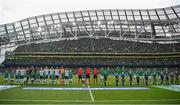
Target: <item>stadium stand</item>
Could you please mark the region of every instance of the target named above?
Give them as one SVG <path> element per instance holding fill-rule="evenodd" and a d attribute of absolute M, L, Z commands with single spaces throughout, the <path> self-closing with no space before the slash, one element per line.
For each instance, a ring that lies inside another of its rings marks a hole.
<path fill-rule="evenodd" d="M 4 63 L 5 65 L 9 64 L 16 65 L 33 65 L 42 66 L 49 65 L 58 66 L 62 65 L 67 66 L 108 66 L 136 66 L 142 66 L 147 65 L 145 66 L 166 65 L 177 65 L 179 61 L 179 57 L 180 53 L 176 52 L 173 52 L 174 48 L 178 50 L 177 46 L 176 48 L 170 47 L 173 45 L 169 44 L 162 45 L 160 44 L 153 44 L 134 42 L 129 42 L 123 41 L 121 42 L 117 41 L 113 41 L 109 39 L 98 39 L 93 40 L 89 39 L 81 39 L 79 40 L 71 41 L 51 42 L 42 44 L 36 44 L 26 45 L 18 47 L 15 51 L 11 53 L 7 53 L 6 59 Z M 93 46 L 91 42 L 91 41 L 93 41 Z"/>
<path fill-rule="evenodd" d="M 81 38 L 83 39 L 73 40 L 67 40 L 54 42 L 40 43 L 37 44 L 35 43 L 21 46 L 16 49 L 15 52 L 103 52 L 122 53 L 132 53 L 130 52 L 139 53 L 148 53 L 155 52 L 153 53 L 164 52 L 176 52 L 180 51 L 180 44 L 178 43 L 167 44 L 149 43 L 137 42 L 131 41 L 117 40 L 113 40 L 105 38 L 98 39 L 86 38 Z"/>
<path fill-rule="evenodd" d="M 2 65 L 7 66 L 45 66 L 47 65 L 52 66 L 61 65 L 73 67 L 76 66 L 164 66 L 162 67 L 170 66 L 179 67 L 180 55 L 180 20 L 179 16 L 180 12 L 180 5 L 175 6 L 155 9 L 117 10 L 94 10 L 84 11 L 68 12 L 48 14 L 28 18 L 12 23 L 0 25 L 1 52 L 10 47 L 18 47 L 13 51 L 5 53 L 6 58 Z"/>

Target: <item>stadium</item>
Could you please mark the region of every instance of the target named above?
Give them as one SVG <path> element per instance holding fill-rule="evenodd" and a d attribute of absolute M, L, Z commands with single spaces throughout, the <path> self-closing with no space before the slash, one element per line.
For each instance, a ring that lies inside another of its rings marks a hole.
<path fill-rule="evenodd" d="M 0 100 L 0 104 L 180 104 L 180 79 L 179 75 L 180 71 L 180 5 L 176 5 L 167 7 L 148 9 L 106 9 L 88 10 L 64 12 L 60 12 L 56 13 L 39 15 L 25 18 L 15 22 L 0 25 Z"/>

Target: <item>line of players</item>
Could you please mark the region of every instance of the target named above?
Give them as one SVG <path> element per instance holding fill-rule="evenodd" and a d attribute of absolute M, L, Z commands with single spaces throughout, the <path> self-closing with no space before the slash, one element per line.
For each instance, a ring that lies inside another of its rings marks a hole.
<path fill-rule="evenodd" d="M 142 68 L 137 70 L 126 70 L 124 67 L 120 68 L 118 67 L 114 69 L 112 68 L 106 67 L 108 68 L 100 68 L 98 71 L 95 67 L 94 69 L 92 75 L 93 73 L 93 83 L 97 83 L 97 78 L 99 73 L 99 80 L 100 78 L 99 84 L 101 84 L 105 86 L 108 84 L 112 85 L 112 80 L 114 80 L 113 76 L 114 78 L 115 76 L 115 83 L 118 88 L 119 84 L 119 81 L 121 81 L 123 87 L 125 84 L 125 82 L 127 79 L 128 78 L 129 85 L 132 86 L 133 83 L 134 85 L 134 81 L 136 81 L 135 84 L 140 85 L 140 81 L 142 81 L 142 85 L 143 84 L 147 86 L 149 85 L 147 84 L 151 84 L 156 85 L 158 82 L 159 79 L 161 85 L 165 85 L 174 84 L 179 85 L 179 75 L 178 71 L 169 72 L 167 68 L 166 68 L 163 70 L 159 70 L 155 68 L 153 69 L 143 70 Z M 78 81 L 83 80 L 82 82 L 83 84 L 85 79 L 86 81 L 87 85 L 90 81 L 91 80 L 89 74 L 90 76 L 90 70 L 88 67 L 87 69 L 83 71 L 81 67 L 78 71 L 78 78 L 80 80 Z M 86 75 L 86 79 L 83 78 L 83 79 L 80 77 L 85 77 Z"/>
<path fill-rule="evenodd" d="M 171 72 L 166 68 L 162 70 L 157 69 L 157 68 L 144 70 L 141 68 L 137 70 L 128 70 L 128 71 L 124 69 L 124 67 L 121 68 L 117 67 L 114 71 L 115 78 L 116 82 L 116 85 L 117 87 L 120 79 L 123 87 L 125 84 L 125 79 L 126 81 L 125 77 L 128 77 L 130 87 L 132 85 L 135 80 L 137 82 L 134 82 L 138 85 L 140 85 L 140 81 L 142 81 L 142 85 L 143 84 L 147 86 L 150 84 L 155 85 L 157 85 L 158 82 L 161 82 L 158 84 L 163 85 L 167 85 L 174 84 L 179 85 L 179 75 L 178 71 L 171 71 Z"/>
<path fill-rule="evenodd" d="M 120 80 L 123 87 L 125 85 L 125 81 L 127 81 L 127 76 L 128 78 L 129 85 L 135 84 L 139 85 L 142 80 L 142 84 L 146 85 L 151 84 L 156 85 L 159 79 L 161 85 L 162 84 L 168 85 L 170 84 L 174 84 L 179 85 L 179 75 L 178 71 L 172 72 L 168 71 L 167 67 L 163 70 L 159 70 L 155 68 L 153 69 L 143 70 L 142 68 L 137 70 L 126 70 L 123 66 L 122 68 L 118 67 L 114 69 L 112 68 L 106 67 L 108 68 L 99 68 L 101 69 L 94 68 L 91 72 L 91 68 L 82 69 L 84 68 L 79 68 L 77 72 L 78 78 L 78 84 L 82 84 L 83 86 L 90 83 L 90 75 L 93 74 L 93 83 L 100 84 L 105 86 L 108 84 L 112 84 L 112 81 L 115 79 L 116 86 L 119 86 L 119 82 Z M 28 68 L 18 67 L 15 71 L 11 70 L 10 74 L 6 69 L 5 74 L 5 81 L 6 83 L 10 77 L 10 79 L 11 83 L 17 82 L 15 83 L 31 84 L 59 84 L 72 84 L 73 74 L 77 73 L 73 73 L 71 69 L 67 68 L 64 69 L 63 67 L 59 68 L 58 67 L 54 68 L 53 67 L 49 68 L 48 67 L 42 68 L 35 67 Z M 99 82 L 98 80 L 99 77 Z"/>
<path fill-rule="evenodd" d="M 67 68 L 64 69 L 62 66 L 60 69 L 58 67 L 54 68 L 53 67 L 49 68 L 48 67 L 42 68 L 35 67 L 37 68 L 32 67 L 28 68 L 18 67 L 15 71 L 11 70 L 9 73 L 7 69 L 5 72 L 5 77 L 4 79 L 6 84 L 10 78 L 10 83 L 28 84 L 55 84 L 59 83 L 64 84 L 71 84 L 72 82 L 73 74 L 71 69 Z"/>

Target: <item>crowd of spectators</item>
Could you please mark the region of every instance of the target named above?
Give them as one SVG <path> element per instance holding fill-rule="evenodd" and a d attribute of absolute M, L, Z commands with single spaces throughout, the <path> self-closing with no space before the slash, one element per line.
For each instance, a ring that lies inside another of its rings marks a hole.
<path fill-rule="evenodd" d="M 86 58 L 17 58 L 15 59 L 6 59 L 4 63 L 2 64 L 7 65 L 35 65 L 39 66 L 48 65 L 50 66 L 51 65 L 53 66 L 58 65 L 77 66 L 75 65 L 84 66 L 96 66 L 100 65 L 105 66 L 109 65 L 110 66 L 123 65 L 136 66 L 140 66 L 145 65 L 143 66 L 152 65 L 150 66 L 157 65 L 177 65 L 180 60 L 179 58 L 175 58 L 157 59 L 142 59 L 136 58 L 138 59 L 128 58 L 129 59 L 123 58 L 118 58 L 114 59 L 110 58 L 103 59 L 99 58 L 92 58 L 94 59 Z"/>
<path fill-rule="evenodd" d="M 180 50 L 180 43 L 167 44 L 151 43 L 146 43 L 130 41 L 118 40 L 113 40 L 105 38 L 96 39 L 88 38 L 81 38 L 83 39 L 73 40 L 65 40 L 61 41 L 44 43 L 34 44 L 20 46 L 13 52 L 78 52 L 92 52 L 92 54 L 97 52 L 101 53 L 103 52 L 108 53 L 106 52 L 115 53 L 154 53 L 175 52 L 179 52 Z M 12 58 L 8 58 L 8 54 L 6 58 L 6 60 L 2 63 L 5 65 L 71 65 L 102 65 L 177 65 L 180 60 L 177 56 L 177 58 L 173 57 L 173 58 L 169 57 L 165 58 L 127 58 L 81 58 L 83 57 L 79 58 L 78 57 L 74 58 L 64 57 L 65 58 L 48 57 L 44 58 L 42 57 L 38 57 Z M 62 55 L 57 55 L 60 56 Z M 146 55 L 149 56 L 151 55 Z"/>
<path fill-rule="evenodd" d="M 180 43 L 174 44 L 168 44 L 150 43 L 137 42 L 131 41 L 117 40 L 113 40 L 106 38 L 95 39 L 89 38 L 81 38 L 83 39 L 73 40 L 66 40 L 54 42 L 40 43 L 37 44 L 35 43 L 27 45 L 20 46 L 14 51 L 17 52 L 122 52 L 126 53 L 141 52 L 147 53 L 148 52 L 171 52 L 180 51 Z"/>

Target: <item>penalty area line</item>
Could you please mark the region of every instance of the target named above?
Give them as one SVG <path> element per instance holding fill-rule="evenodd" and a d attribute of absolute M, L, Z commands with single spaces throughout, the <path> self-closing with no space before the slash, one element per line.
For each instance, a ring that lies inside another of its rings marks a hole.
<path fill-rule="evenodd" d="M 89 84 L 88 87 L 89 92 L 92 102 L 94 102 L 95 101 L 91 90 Z"/>

